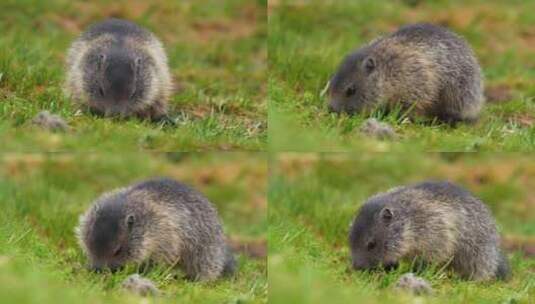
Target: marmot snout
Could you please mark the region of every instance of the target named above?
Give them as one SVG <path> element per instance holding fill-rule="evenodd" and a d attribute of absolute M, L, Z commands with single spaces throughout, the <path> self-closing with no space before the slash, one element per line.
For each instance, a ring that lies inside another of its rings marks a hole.
<path fill-rule="evenodd" d="M 107 116 L 137 116 L 144 119 L 159 120 L 165 118 L 167 111 L 167 102 L 172 89 L 171 77 L 169 71 L 166 54 L 160 41 L 149 31 L 131 22 L 118 19 L 110 19 L 93 25 L 72 44 L 68 52 L 67 58 L 66 93 L 72 97 L 75 102 L 95 113 Z"/>

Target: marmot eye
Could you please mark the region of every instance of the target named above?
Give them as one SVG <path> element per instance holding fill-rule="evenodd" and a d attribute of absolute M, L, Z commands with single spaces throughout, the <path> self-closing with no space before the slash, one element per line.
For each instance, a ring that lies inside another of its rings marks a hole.
<path fill-rule="evenodd" d="M 374 241 L 369 241 L 367 244 L 367 249 L 369 250 L 373 250 L 376 246 L 376 242 Z"/>
<path fill-rule="evenodd" d="M 348 87 L 347 86 L 345 93 L 346 97 L 348 97 L 353 96 L 356 92 L 356 88 L 352 85 Z"/>
<path fill-rule="evenodd" d="M 99 90 L 98 90 L 101 97 L 104 97 L 105 93 L 104 95 L 104 91 L 102 87 L 99 87 Z"/>

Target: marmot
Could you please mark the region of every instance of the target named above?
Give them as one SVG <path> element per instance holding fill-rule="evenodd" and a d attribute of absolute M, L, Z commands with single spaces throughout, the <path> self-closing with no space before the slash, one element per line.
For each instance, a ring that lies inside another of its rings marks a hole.
<path fill-rule="evenodd" d="M 158 120 L 167 119 L 167 104 L 172 88 L 172 83 L 166 55 L 161 42 L 149 31 L 129 21 L 117 19 L 110 19 L 93 25 L 78 38 L 74 42 L 68 51 L 65 91 L 78 104 L 94 113 L 109 116 L 118 116 L 122 117 L 137 116 L 143 119 Z"/>
<path fill-rule="evenodd" d="M 368 113 L 379 107 L 388 110 L 398 107 L 412 115 L 419 115 L 430 119 L 434 118 L 450 123 L 476 120 L 484 103 L 482 72 L 473 52 L 467 43 L 459 36 L 443 27 L 427 24 L 415 24 L 402 27 L 392 34 L 375 40 L 346 57 L 331 80 L 328 88 L 329 98 L 329 110 L 333 112 Z"/>
<path fill-rule="evenodd" d="M 183 184 L 170 179 L 162 178 L 146 181 L 102 195 L 85 214 L 80 217 L 79 226 L 76 230 L 80 245 L 89 258 L 93 269 L 100 270 L 104 268 L 117 269 L 129 262 L 137 263 L 154 262 L 180 267 L 190 280 L 210 281 L 235 272 L 235 258 L 226 242 L 216 209 L 204 196 Z"/>
<path fill-rule="evenodd" d="M 381 265 L 386 269 L 396 266 L 400 260 L 412 261 L 415 257 L 426 263 L 448 263 L 462 278 L 475 280 L 506 279 L 510 272 L 507 260 L 499 248 L 500 241 L 495 222 L 488 208 L 478 199 L 464 189 L 449 182 L 424 182 L 417 185 L 398 187 L 372 197 L 361 207 L 350 228 L 349 241 L 353 269 L 370 269 Z"/>

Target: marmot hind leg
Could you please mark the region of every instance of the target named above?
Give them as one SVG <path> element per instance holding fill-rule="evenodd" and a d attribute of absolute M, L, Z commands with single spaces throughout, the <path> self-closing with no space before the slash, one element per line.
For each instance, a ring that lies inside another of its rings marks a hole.
<path fill-rule="evenodd" d="M 496 273 L 496 277 L 501 280 L 507 280 L 510 278 L 511 274 L 511 269 L 508 261 L 506 255 L 502 252 L 499 253 L 499 258 L 498 265 Z"/>
<path fill-rule="evenodd" d="M 152 122 L 163 122 L 171 125 L 175 125 L 175 122 L 168 116 L 167 109 L 165 103 L 159 101 L 155 101 L 149 108 L 145 110 L 138 113 L 138 117 L 142 119 L 148 120 Z"/>
<path fill-rule="evenodd" d="M 224 267 L 222 271 L 222 275 L 225 276 L 231 276 L 235 273 L 237 265 L 237 263 L 231 248 L 227 245 L 225 253 L 225 262 Z"/>
<path fill-rule="evenodd" d="M 469 249 L 458 251 L 453 260 L 452 266 L 456 272 L 460 274 L 462 278 L 470 280 L 481 281 L 487 281 L 496 278 L 499 257 L 496 249 L 491 246 L 487 246 L 487 248 L 480 248 L 475 251 Z"/>
<path fill-rule="evenodd" d="M 484 98 L 481 92 L 481 88 L 473 83 L 473 80 L 461 79 L 458 83 L 446 85 L 440 92 L 440 102 L 438 102 L 436 107 L 433 111 L 438 118 L 443 121 L 452 124 L 459 122 L 475 123 L 478 119 L 484 102 Z"/>
<path fill-rule="evenodd" d="M 213 281 L 219 278 L 222 274 L 225 267 L 225 254 L 222 250 L 215 248 L 211 249 L 206 247 L 201 250 L 199 250 L 193 254 L 188 254 L 188 260 L 184 260 L 183 269 L 185 271 L 187 279 L 195 281 Z"/>

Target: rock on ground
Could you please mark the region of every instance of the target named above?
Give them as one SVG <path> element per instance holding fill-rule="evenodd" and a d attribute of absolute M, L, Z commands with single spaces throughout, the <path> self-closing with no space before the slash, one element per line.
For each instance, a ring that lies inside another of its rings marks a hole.
<path fill-rule="evenodd" d="M 393 128 L 388 124 L 383 122 L 379 122 L 376 118 L 369 118 L 363 123 L 360 129 L 361 132 L 368 136 L 383 140 L 384 139 L 391 139 L 396 137 L 396 134 Z"/>
<path fill-rule="evenodd" d="M 414 275 L 413 273 L 406 273 L 401 276 L 395 285 L 396 289 L 404 290 L 412 293 L 416 295 L 428 294 L 432 294 L 433 290 L 429 282 L 422 278 Z"/>
<path fill-rule="evenodd" d="M 138 274 L 133 274 L 126 278 L 122 283 L 122 287 L 130 292 L 134 293 L 141 296 L 158 295 L 160 292 L 152 281 L 148 279 L 142 277 Z"/>
<path fill-rule="evenodd" d="M 33 124 L 38 126 L 42 129 L 50 131 L 66 131 L 69 127 L 67 123 L 65 122 L 63 118 L 58 115 L 52 114 L 47 111 L 42 111 L 37 114 L 32 120 Z"/>

